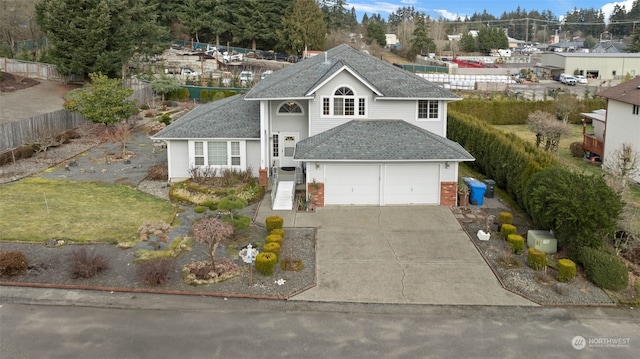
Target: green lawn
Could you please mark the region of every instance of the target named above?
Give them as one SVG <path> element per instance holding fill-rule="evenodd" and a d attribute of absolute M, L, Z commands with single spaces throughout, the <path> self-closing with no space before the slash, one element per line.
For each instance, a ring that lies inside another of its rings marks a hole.
<path fill-rule="evenodd" d="M 0 240 L 31 241 L 41 242 L 50 239 L 62 239 L 74 242 L 125 242 L 137 239 L 137 229 L 145 220 L 172 223 L 176 208 L 168 202 L 125 186 L 84 182 L 47 180 L 38 178 L 34 178 L 0 186 Z"/>

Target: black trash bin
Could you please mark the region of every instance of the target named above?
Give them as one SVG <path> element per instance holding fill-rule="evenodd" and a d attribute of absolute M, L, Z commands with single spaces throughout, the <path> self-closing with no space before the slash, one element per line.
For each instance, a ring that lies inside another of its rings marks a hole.
<path fill-rule="evenodd" d="M 485 179 L 484 182 L 486 185 L 485 197 L 488 198 L 494 198 L 495 190 L 495 181 L 491 179 Z"/>

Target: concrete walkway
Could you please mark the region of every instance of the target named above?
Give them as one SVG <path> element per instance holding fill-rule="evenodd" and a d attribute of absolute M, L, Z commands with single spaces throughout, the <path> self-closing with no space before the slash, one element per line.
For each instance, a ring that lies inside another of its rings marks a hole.
<path fill-rule="evenodd" d="M 266 216 L 277 215 L 283 218 L 285 227 L 317 227 L 317 286 L 290 299 L 304 301 L 403 304 L 534 306 L 537 304 L 503 289 L 448 207 L 436 206 L 355 207 L 351 206 L 331 206 L 317 209 L 315 213 L 288 211 L 271 211 L 270 196 L 265 196 L 255 220 L 263 224 Z"/>

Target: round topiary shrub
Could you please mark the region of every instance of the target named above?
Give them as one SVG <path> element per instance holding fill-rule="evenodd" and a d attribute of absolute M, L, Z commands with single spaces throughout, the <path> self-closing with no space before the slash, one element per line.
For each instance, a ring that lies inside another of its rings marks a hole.
<path fill-rule="evenodd" d="M 207 209 L 207 207 L 200 205 L 202 206 L 195 206 L 194 208 L 194 212 L 199 213 L 204 213 Z"/>
<path fill-rule="evenodd" d="M 509 212 L 499 212 L 498 217 L 498 222 L 500 225 L 509 224 L 513 224 L 513 215 Z"/>
<path fill-rule="evenodd" d="M 272 243 L 270 242 L 275 242 L 279 244 L 280 245 L 282 245 L 283 241 L 283 237 L 279 235 L 275 234 L 270 234 L 265 237 L 265 244 Z"/>
<path fill-rule="evenodd" d="M 588 247 L 583 247 L 580 251 L 580 258 L 585 269 L 585 274 L 589 280 L 601 288 L 617 291 L 628 287 L 628 270 L 620 258 L 615 255 L 596 249 Z"/>
<path fill-rule="evenodd" d="M 529 248 L 527 256 L 527 262 L 530 267 L 535 270 L 539 270 L 544 268 L 547 264 L 546 257 L 546 253 L 534 248 Z"/>
<path fill-rule="evenodd" d="M 280 255 L 281 247 L 279 243 L 277 242 L 272 242 L 265 244 L 265 246 L 263 248 L 263 252 L 270 252 L 275 254 L 278 256 Z"/>
<path fill-rule="evenodd" d="M 503 224 L 500 229 L 502 237 L 505 239 L 507 239 L 510 234 L 517 234 L 517 229 L 514 225 L 508 224 Z"/>
<path fill-rule="evenodd" d="M 513 252 L 518 255 L 522 253 L 524 249 L 524 239 L 522 236 L 515 234 L 509 234 L 507 238 L 507 242 L 508 242 Z"/>
<path fill-rule="evenodd" d="M 27 267 L 27 261 L 26 257 L 23 252 L 17 251 L 9 251 L 7 252 L 0 252 L 0 276 L 13 276 L 18 275 L 26 271 Z"/>
<path fill-rule="evenodd" d="M 568 259 L 559 259 L 557 263 L 558 271 L 557 276 L 557 280 L 561 282 L 569 282 L 575 277 L 576 273 L 576 264 L 572 260 Z"/>
<path fill-rule="evenodd" d="M 255 263 L 256 270 L 260 273 L 266 276 L 272 275 L 276 266 L 278 261 L 278 257 L 275 253 L 269 252 L 261 252 L 256 256 Z"/>
<path fill-rule="evenodd" d="M 270 232 L 275 229 L 282 229 L 283 227 L 284 221 L 282 217 L 276 216 L 270 216 L 265 219 L 265 223 L 267 231 Z"/>
<path fill-rule="evenodd" d="M 284 240 L 285 236 L 285 230 L 280 228 L 278 229 L 271 230 L 269 234 L 278 235 L 280 235 Z"/>
<path fill-rule="evenodd" d="M 243 229 L 249 227 L 249 226 L 251 222 L 251 218 L 247 216 L 243 215 L 237 215 L 232 218 L 228 215 L 226 215 L 221 218 L 226 222 L 229 223 L 235 228 L 233 229 Z"/>

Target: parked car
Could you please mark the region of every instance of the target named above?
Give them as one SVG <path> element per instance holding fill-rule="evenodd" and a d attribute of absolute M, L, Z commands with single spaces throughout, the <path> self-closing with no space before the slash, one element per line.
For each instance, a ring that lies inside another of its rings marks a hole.
<path fill-rule="evenodd" d="M 572 75 L 571 75 L 564 73 L 560 75 L 560 82 L 567 85 L 571 86 L 575 86 L 577 82 L 576 78 Z"/>
<path fill-rule="evenodd" d="M 585 76 L 581 75 L 577 75 L 575 76 L 577 83 L 582 84 L 587 84 L 588 82 L 587 78 Z"/>

